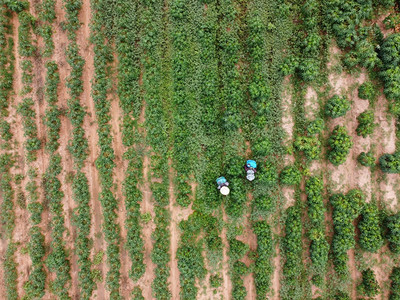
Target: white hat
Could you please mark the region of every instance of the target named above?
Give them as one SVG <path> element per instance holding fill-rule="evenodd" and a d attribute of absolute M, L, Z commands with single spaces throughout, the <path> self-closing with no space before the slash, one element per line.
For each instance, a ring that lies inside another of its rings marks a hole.
<path fill-rule="evenodd" d="M 254 171 L 250 170 L 247 171 L 247 175 L 246 177 L 249 181 L 253 181 L 255 178 Z"/>
<path fill-rule="evenodd" d="M 220 191 L 222 195 L 228 195 L 230 191 L 228 187 L 226 186 L 222 186 L 224 187 L 221 187 Z"/>

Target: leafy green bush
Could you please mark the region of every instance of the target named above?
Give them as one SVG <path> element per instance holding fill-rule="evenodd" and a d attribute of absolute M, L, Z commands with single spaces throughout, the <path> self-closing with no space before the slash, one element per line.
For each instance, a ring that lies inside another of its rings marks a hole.
<path fill-rule="evenodd" d="M 359 86 L 358 91 L 358 97 L 365 100 L 374 101 L 377 95 L 377 89 L 371 81 L 367 81 L 365 82 Z"/>
<path fill-rule="evenodd" d="M 359 124 L 356 130 L 358 136 L 366 137 L 371 134 L 372 134 L 376 125 L 374 122 L 374 112 L 371 110 L 366 110 L 357 117 Z"/>
<path fill-rule="evenodd" d="M 379 163 L 382 171 L 386 173 L 400 173 L 400 152 L 396 152 L 392 154 L 386 154 L 382 155 L 379 159 Z"/>
<path fill-rule="evenodd" d="M 360 164 L 367 167 L 371 167 L 375 166 L 375 162 L 376 160 L 371 151 L 367 152 L 361 152 L 358 157 L 357 159 Z"/>
<path fill-rule="evenodd" d="M 280 180 L 281 184 L 286 185 L 296 185 L 300 183 L 302 176 L 302 175 L 299 169 L 294 165 L 289 165 L 291 166 L 286 166 L 282 171 L 280 175 Z"/>
<path fill-rule="evenodd" d="M 325 109 L 325 114 L 330 117 L 335 118 L 340 117 L 345 115 L 347 111 L 349 111 L 351 107 L 350 103 L 345 96 L 341 96 L 335 95 L 329 99 L 326 104 Z"/>
<path fill-rule="evenodd" d="M 379 286 L 374 274 L 373 270 L 369 269 L 368 269 L 362 272 L 362 281 L 361 283 L 357 288 L 360 293 L 361 294 L 369 297 L 373 297 L 377 295 L 379 292 Z"/>
<path fill-rule="evenodd" d="M 330 148 L 328 154 L 328 158 L 331 163 L 337 166 L 344 163 L 346 160 L 350 150 L 353 144 L 350 136 L 346 131 L 345 127 L 337 125 L 333 130 L 330 137 L 329 136 L 328 144 Z"/>
<path fill-rule="evenodd" d="M 378 208 L 375 203 L 369 203 L 364 205 L 361 215 L 363 215 L 358 225 L 360 232 L 359 242 L 362 249 L 365 251 L 376 253 L 382 246 L 384 241 L 382 236 L 379 212 Z"/>
<path fill-rule="evenodd" d="M 389 100 L 395 100 L 399 99 L 400 95 L 400 75 L 399 71 L 400 67 L 400 34 L 396 33 L 388 36 L 384 41 L 380 49 L 380 53 L 379 54 L 382 61 L 383 66 L 381 74 L 382 79 L 384 82 L 384 92 L 386 96 Z"/>

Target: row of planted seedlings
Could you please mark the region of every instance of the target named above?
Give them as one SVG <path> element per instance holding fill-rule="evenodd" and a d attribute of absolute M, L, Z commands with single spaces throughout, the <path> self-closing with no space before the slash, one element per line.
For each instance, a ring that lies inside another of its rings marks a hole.
<path fill-rule="evenodd" d="M 78 257 L 78 279 L 81 299 L 89 299 L 95 288 L 95 284 L 92 272 L 92 263 L 90 259 L 91 247 L 90 233 L 91 225 L 90 193 L 88 180 L 86 175 L 82 170 L 84 163 L 88 156 L 88 143 L 83 126 L 83 123 L 86 112 L 80 101 L 83 90 L 83 85 L 82 74 L 85 61 L 80 54 L 80 50 L 76 40 L 77 38 L 77 33 L 81 26 L 79 18 L 79 14 L 83 3 L 79 0 L 68 0 L 63 3 L 63 7 L 66 13 L 66 20 L 63 25 L 67 33 L 68 40 L 68 44 L 65 52 L 66 60 L 71 69 L 70 73 L 66 81 L 66 86 L 68 90 L 69 99 L 67 100 L 68 110 L 68 116 L 72 126 L 72 138 L 69 142 L 68 149 L 73 159 L 76 171 L 72 181 L 73 200 L 77 203 L 77 207 L 74 211 L 73 222 L 77 229 L 77 237 L 74 244 L 75 248 L 75 252 Z"/>
<path fill-rule="evenodd" d="M 243 279 L 249 271 L 248 266 L 241 261 L 249 251 L 249 245 L 241 241 L 237 237 L 242 234 L 243 226 L 239 225 L 246 211 L 247 193 L 245 185 L 243 167 L 245 159 L 243 155 L 246 151 L 246 144 L 241 129 L 244 125 L 242 112 L 247 109 L 247 105 L 242 88 L 244 65 L 241 59 L 244 43 L 244 38 L 240 31 L 240 27 L 245 20 L 246 4 L 238 1 L 221 1 L 219 8 L 220 18 L 217 42 L 220 65 L 219 71 L 220 77 L 220 101 L 222 105 L 222 114 L 221 130 L 223 134 L 223 152 L 222 163 L 228 180 L 232 187 L 229 196 L 224 199 L 224 211 L 227 216 L 227 241 L 229 246 L 228 255 L 229 274 L 232 285 L 231 298 L 236 299 L 245 299 L 247 294 Z"/>
<path fill-rule="evenodd" d="M 42 221 L 43 203 L 39 201 L 40 197 L 37 184 L 38 176 L 33 164 L 37 157 L 37 151 L 42 148 L 41 142 L 38 137 L 38 131 L 36 123 L 36 113 L 34 109 L 34 102 L 32 98 L 32 89 L 33 76 L 32 72 L 33 64 L 29 58 L 33 56 L 36 50 L 33 44 L 32 37 L 32 32 L 34 25 L 34 18 L 29 12 L 25 6 L 18 10 L 18 18 L 19 22 L 18 33 L 18 55 L 24 58 L 20 62 L 22 73 L 22 89 L 19 94 L 24 97 L 17 107 L 17 112 L 22 116 L 25 141 L 24 144 L 26 152 L 25 153 L 29 168 L 27 173 L 29 180 L 25 188 L 28 194 L 29 203 L 27 207 L 30 214 L 31 227 L 29 233 L 30 237 L 28 245 L 28 250 L 32 263 L 32 267 L 27 282 L 24 283 L 24 290 L 27 297 L 34 298 L 42 298 L 45 294 L 45 288 L 47 275 L 45 269 L 45 258 L 46 254 L 45 245 L 45 240 L 40 228 L 40 224 Z"/>
<path fill-rule="evenodd" d="M 5 286 L 7 299 L 18 299 L 17 286 L 17 267 L 14 255 L 17 249 L 12 236 L 15 225 L 14 198 L 15 196 L 12 184 L 13 179 L 10 170 L 14 163 L 12 155 L 12 147 L 10 143 L 12 136 L 9 122 L 5 119 L 8 115 L 8 109 L 10 98 L 10 94 L 13 88 L 14 58 L 13 52 L 14 42 L 10 36 L 12 33 L 12 28 L 10 25 L 10 12 L 2 2 L 0 5 L 0 91 L 0 125 L 1 147 L 4 153 L 0 155 L 0 190 L 2 194 L 2 198 L 0 220 L 3 231 L 1 235 L 7 242 L 3 263 L 4 276 L 3 281 Z"/>
<path fill-rule="evenodd" d="M 51 236 L 52 239 L 50 244 L 51 250 L 46 260 L 46 264 L 50 272 L 55 272 L 55 278 L 51 283 L 50 289 L 53 294 L 60 299 L 70 299 L 69 291 L 71 278 L 70 269 L 71 269 L 68 254 L 64 240 L 65 227 L 64 210 L 62 202 L 64 195 L 62 191 L 62 184 L 59 178 L 62 171 L 61 156 L 58 152 L 61 122 L 60 118 L 61 112 L 57 104 L 58 100 L 58 87 L 60 80 L 57 63 L 50 60 L 46 62 L 45 100 L 47 105 L 44 118 L 44 123 L 46 127 L 46 143 L 45 148 L 49 155 L 49 164 L 43 177 L 44 194 L 45 200 L 49 207 L 51 215 L 51 227 L 52 231 Z M 45 57 L 51 57 L 54 51 L 54 43 L 52 37 L 52 28 L 55 18 L 55 1 L 44 0 L 41 4 L 38 16 L 40 21 L 37 24 L 36 31 L 42 36 L 44 44 L 44 48 L 41 55 Z"/>
<path fill-rule="evenodd" d="M 141 61 L 143 69 L 143 81 L 142 88 L 145 104 L 145 116 L 146 142 L 150 147 L 150 161 L 151 163 L 149 177 L 144 180 L 159 179 L 156 181 L 152 180 L 151 189 L 154 202 L 154 207 L 155 217 L 154 221 L 156 228 L 152 234 L 152 238 L 154 242 L 151 257 L 152 261 L 156 266 L 155 271 L 155 277 L 152 283 L 153 294 L 156 299 L 171 299 L 171 294 L 168 281 L 170 272 L 170 234 L 169 230 L 170 214 L 167 207 L 169 203 L 169 177 L 168 152 L 169 148 L 167 128 L 169 128 L 166 104 L 166 100 L 168 96 L 162 78 L 168 78 L 163 67 L 164 56 L 167 52 L 162 43 L 164 35 L 165 24 L 164 23 L 165 17 L 163 9 L 164 5 L 163 1 L 155 1 L 151 3 L 145 2 L 141 4 L 140 25 L 143 30 L 140 40 L 140 45 L 142 53 Z"/>
<path fill-rule="evenodd" d="M 139 33 L 140 23 L 139 17 L 141 12 L 139 10 L 140 6 L 137 2 L 132 9 L 132 4 L 126 1 L 117 1 L 116 5 L 118 13 L 115 24 L 115 46 L 118 57 L 118 88 L 119 104 L 123 113 L 122 126 L 122 143 L 126 149 L 123 157 L 127 162 L 126 175 L 123 184 L 126 214 L 125 227 L 127 231 L 127 238 L 125 245 L 131 260 L 131 267 L 129 273 L 130 278 L 135 282 L 141 278 L 145 271 L 146 267 L 144 263 L 144 243 L 141 234 L 141 222 L 140 203 L 142 199 L 142 194 L 138 186 L 143 180 L 143 152 L 144 148 L 143 137 L 139 130 L 139 119 L 142 107 L 142 100 L 139 83 L 140 69 Z M 136 288 L 135 291 L 141 295 L 141 291 Z"/>
<path fill-rule="evenodd" d="M 91 3 L 92 16 L 91 29 L 91 41 L 94 47 L 94 79 L 92 83 L 92 95 L 94 103 L 98 127 L 97 131 L 98 135 L 98 144 L 100 151 L 95 163 L 99 173 L 101 191 L 99 196 L 99 200 L 101 204 L 104 221 L 103 226 L 103 230 L 107 247 L 106 253 L 107 257 L 108 271 L 106 277 L 106 286 L 110 293 L 110 298 L 117 299 L 121 297 L 120 292 L 120 229 L 117 219 L 118 202 L 114 195 L 114 190 L 113 171 L 115 167 L 115 156 L 112 144 L 112 137 L 110 121 L 111 119 L 110 112 L 111 100 L 108 96 L 112 83 L 112 76 L 110 66 L 113 60 L 112 48 L 111 45 L 112 31 L 110 12 L 106 9 L 111 9 L 112 5 L 102 0 L 93 0 Z"/>
<path fill-rule="evenodd" d="M 184 207 L 190 206 L 191 200 L 191 187 L 189 183 L 196 159 L 193 155 L 193 144 L 192 130 L 196 131 L 197 128 L 193 126 L 193 120 L 195 120 L 193 91 L 190 89 L 193 78 L 194 63 L 197 58 L 193 53 L 194 38 L 196 33 L 191 31 L 193 11 L 190 5 L 190 1 L 182 0 L 172 0 L 168 19 L 171 24 L 170 31 L 172 80 L 171 103 L 173 110 L 172 117 L 173 122 L 170 139 L 173 143 L 172 156 L 173 167 L 176 172 L 174 184 L 176 203 Z M 180 272 L 180 295 L 181 299 L 196 298 L 198 290 L 196 283 L 196 278 L 203 279 L 206 274 L 203 255 L 203 240 L 199 237 L 203 222 L 200 222 L 202 215 L 195 212 L 185 221 L 181 221 L 179 228 L 181 232 L 180 240 L 176 255 L 178 262 L 178 268 Z"/>

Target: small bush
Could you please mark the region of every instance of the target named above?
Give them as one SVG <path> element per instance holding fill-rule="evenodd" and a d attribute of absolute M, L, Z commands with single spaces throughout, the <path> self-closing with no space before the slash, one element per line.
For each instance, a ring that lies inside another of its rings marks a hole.
<path fill-rule="evenodd" d="M 372 134 L 376 125 L 375 123 L 374 125 L 374 112 L 371 110 L 366 110 L 357 117 L 359 124 L 356 130 L 358 136 L 366 137 L 371 134 Z"/>
<path fill-rule="evenodd" d="M 347 111 L 349 111 L 351 107 L 350 103 L 345 96 L 339 97 L 341 96 L 335 95 L 333 97 L 329 99 L 326 105 L 325 110 L 326 115 L 332 118 L 335 118 L 340 117 L 345 115 Z"/>
<path fill-rule="evenodd" d="M 358 89 L 358 97 L 361 99 L 372 101 L 374 100 L 377 94 L 377 92 L 375 87 L 371 81 L 365 81 Z"/>
<path fill-rule="evenodd" d="M 360 164 L 367 167 L 373 167 L 375 164 L 375 158 L 372 153 L 371 151 L 367 152 L 361 152 L 357 159 Z"/>
<path fill-rule="evenodd" d="M 306 157 L 307 159 L 311 160 L 318 159 L 320 155 L 321 151 L 321 143 L 318 138 L 319 137 L 313 136 L 298 136 L 294 142 L 294 146 L 298 151 L 302 151 Z"/>
<path fill-rule="evenodd" d="M 379 159 L 379 163 L 382 171 L 386 173 L 400 173 L 400 152 L 397 152 L 393 154 L 386 154 L 382 155 Z"/>
<path fill-rule="evenodd" d="M 320 118 L 315 119 L 315 120 L 310 122 L 307 127 L 307 132 L 309 135 L 313 135 L 318 134 L 322 132 L 324 128 L 324 120 Z"/>
<path fill-rule="evenodd" d="M 281 184 L 286 185 L 296 185 L 300 183 L 302 176 L 300 171 L 296 166 L 292 165 L 290 166 L 286 166 L 282 171 L 280 175 L 280 180 Z"/>
<path fill-rule="evenodd" d="M 344 127 L 337 125 L 334 129 L 328 141 L 330 149 L 328 153 L 328 158 L 331 163 L 337 166 L 345 162 L 349 153 L 350 149 L 353 144 L 349 135 Z"/>

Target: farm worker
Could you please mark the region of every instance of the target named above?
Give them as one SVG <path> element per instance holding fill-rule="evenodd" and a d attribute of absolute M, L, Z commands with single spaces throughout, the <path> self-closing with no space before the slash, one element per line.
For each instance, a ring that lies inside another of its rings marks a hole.
<path fill-rule="evenodd" d="M 253 181 L 255 179 L 255 175 L 257 166 L 256 162 L 253 160 L 247 160 L 245 166 L 244 166 L 246 173 L 246 177 L 249 181 Z"/>
<path fill-rule="evenodd" d="M 226 179 L 226 178 L 222 176 L 218 178 L 217 179 L 216 181 L 218 185 L 218 188 L 220 191 L 222 195 L 228 195 L 230 191 L 228 187 L 229 183 Z"/>

